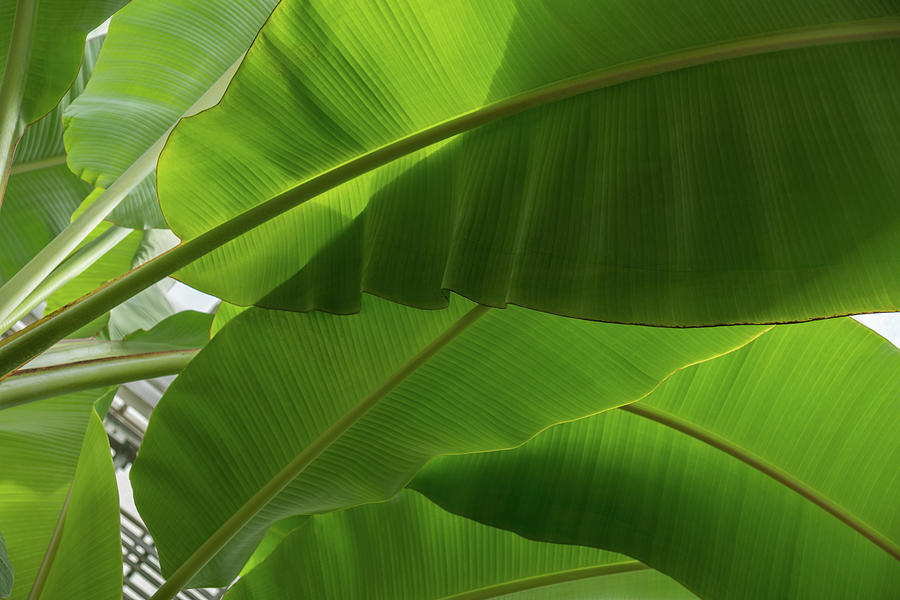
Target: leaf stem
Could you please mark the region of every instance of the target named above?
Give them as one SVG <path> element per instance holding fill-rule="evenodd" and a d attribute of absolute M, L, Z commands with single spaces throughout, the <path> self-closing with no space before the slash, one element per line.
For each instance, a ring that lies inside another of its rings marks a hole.
<path fill-rule="evenodd" d="M 300 474 L 337 439 L 382 400 L 385 396 L 487 312 L 490 308 L 483 305 L 478 305 L 462 316 L 429 344 L 381 383 L 355 406 L 334 423 L 271 479 L 224 523 L 180 565 L 151 598 L 151 600 L 164 600 L 173 598 L 210 559 L 260 510 Z"/>
<path fill-rule="evenodd" d="M 10 171 L 10 175 L 15 175 L 52 167 L 66 165 L 66 155 L 63 154 L 42 159 L 12 165 Z"/>
<path fill-rule="evenodd" d="M 33 36 L 37 20 L 37 0 L 18 0 L 16 5 L 12 33 L 6 59 L 2 82 L 0 82 L 0 205 L 11 167 L 15 145 L 24 131 L 26 124 L 21 111 L 24 94 Z"/>
<path fill-rule="evenodd" d="M 0 321 L 4 322 L 8 320 L 12 313 L 67 256 L 98 226 L 127 195 L 132 189 L 154 170 L 156 161 L 164 143 L 164 139 L 160 139 L 150 148 L 55 238 L 0 288 Z"/>
<path fill-rule="evenodd" d="M 4 320 L 0 320 L 0 332 L 6 331 L 14 324 L 26 315 L 60 288 L 82 273 L 130 234 L 134 230 L 113 226 L 95 239 L 77 251 L 40 283 L 36 289 L 27 297 L 22 302 L 12 314 Z"/>
<path fill-rule="evenodd" d="M 540 575 L 502 583 L 445 597 L 440 600 L 487 600 L 518 592 L 579 580 L 597 577 L 638 571 L 649 570 L 649 566 L 637 561 L 625 561 L 623 562 L 580 568 Z"/>
<path fill-rule="evenodd" d="M 63 529 L 65 524 L 66 517 L 74 486 L 74 474 L 73 481 L 70 486 L 55 527 L 38 571 L 28 596 L 28 600 L 39 600 L 42 594 L 47 581 L 54 561 L 61 542 Z"/>
<path fill-rule="evenodd" d="M 41 281 L 62 263 L 65 259 L 122 201 L 133 189 L 155 170 L 158 158 L 172 129 L 173 124 L 95 200 L 55 238 L 0 288 L 0 322 L 6 322 L 14 310 L 39 286 Z M 242 60 L 243 55 L 230 66 L 181 117 L 189 116 L 218 102 Z"/>
<path fill-rule="evenodd" d="M 900 16 L 845 23 L 836 23 L 777 32 L 669 53 L 594 71 L 513 96 L 457 116 L 368 152 L 312 178 L 281 194 L 240 214 L 175 248 L 10 337 L 0 343 L 0 378 L 81 326 L 163 278 L 254 228 L 341 184 L 408 154 L 479 126 L 540 106 L 591 91 L 663 73 L 714 62 L 796 48 L 900 37 Z"/>
<path fill-rule="evenodd" d="M 180 373 L 199 351 L 181 349 L 106 357 L 18 371 L 0 383 L 0 410 L 59 395 L 111 385 Z"/>
<path fill-rule="evenodd" d="M 620 406 L 619 409 L 651 420 L 685 434 L 729 455 L 768 476 L 810 501 L 837 518 L 896 559 L 900 561 L 900 547 L 885 536 L 824 495 L 775 465 L 737 445 L 729 440 L 680 417 L 655 407 L 639 402 Z"/>

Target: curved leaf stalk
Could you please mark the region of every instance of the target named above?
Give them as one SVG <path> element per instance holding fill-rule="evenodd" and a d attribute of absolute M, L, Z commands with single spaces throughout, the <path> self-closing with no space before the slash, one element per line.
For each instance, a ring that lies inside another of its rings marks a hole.
<path fill-rule="evenodd" d="M 58 155 L 51 157 L 13 165 L 10 170 L 10 175 L 15 175 L 66 164 L 66 155 Z"/>
<path fill-rule="evenodd" d="M 568 582 L 608 575 L 612 575 L 651 569 L 639 561 L 626 561 L 618 563 L 575 569 L 542 575 L 503 583 L 446 597 L 440 600 L 487 600 L 504 596 L 510 594 Z"/>
<path fill-rule="evenodd" d="M 438 337 L 397 370 L 317 438 L 271 479 L 239 509 L 182 564 L 176 570 L 154 594 L 150 600 L 161 600 L 173 598 L 210 559 L 257 513 L 339 438 L 345 432 L 374 407 L 396 387 L 488 311 L 490 307 L 477 305 L 461 317 Z"/>
<path fill-rule="evenodd" d="M 17 0 L 14 22 L 2 82 L 0 82 L 0 205 L 10 171 L 15 146 L 26 125 L 21 114 L 21 106 L 24 93 L 33 35 L 37 20 L 37 10 L 38 0 Z"/>
<path fill-rule="evenodd" d="M 131 229 L 112 226 L 94 240 L 76 252 L 45 279 L 39 285 L 18 307 L 11 315 L 4 320 L 0 320 L 0 331 L 6 331 L 60 288 L 82 273 L 92 265 L 131 233 Z"/>
<path fill-rule="evenodd" d="M 157 160 L 174 125 L 173 124 L 94 201 L 55 238 L 0 288 L 0 322 L 7 322 L 12 313 L 71 252 L 118 206 L 133 189 L 155 170 Z M 221 98 L 242 60 L 242 55 L 181 117 L 187 117 L 213 105 Z"/>
<path fill-rule="evenodd" d="M 636 402 L 619 407 L 622 410 L 646 418 L 690 436 L 737 459 L 751 467 L 765 474 L 815 504 L 853 529 L 896 559 L 900 561 L 900 547 L 885 536 L 854 516 L 848 511 L 788 473 L 757 456 L 738 446 L 733 442 L 675 415 L 651 406 Z"/>
<path fill-rule="evenodd" d="M 574 569 L 511 581 L 443 598 L 440 600 L 490 600 L 490 599 L 553 585 L 608 575 L 617 575 L 621 573 L 631 573 L 635 571 L 645 571 L 651 568 L 643 563 L 634 560 L 629 561 L 580 569 Z"/>
<path fill-rule="evenodd" d="M 74 485 L 74 481 L 70 486 L 48 546 L 31 589 L 28 596 L 28 600 L 39 600 L 41 596 L 48 578 L 62 538 L 62 534 Z"/>
<path fill-rule="evenodd" d="M 709 63 L 796 48 L 900 37 L 900 16 L 858 22 L 833 24 L 783 31 L 674 52 L 595 71 L 507 98 L 439 123 L 366 153 L 303 182 L 292 189 L 244 212 L 175 248 L 10 337 L 0 344 L 0 374 L 8 373 L 81 326 L 163 278 L 254 228 L 339 185 L 406 155 L 456 135 L 512 115 L 587 92 L 659 74 Z M 0 291 L 0 316 L 3 310 L 3 293 L 12 280 Z"/>
<path fill-rule="evenodd" d="M 167 350 L 99 358 L 17 371 L 0 384 L 0 410 L 59 395 L 133 381 L 176 374 L 182 371 L 200 350 Z"/>

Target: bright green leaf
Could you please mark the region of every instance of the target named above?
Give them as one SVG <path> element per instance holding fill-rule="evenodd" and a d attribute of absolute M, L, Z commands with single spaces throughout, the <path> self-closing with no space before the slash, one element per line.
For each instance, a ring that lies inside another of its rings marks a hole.
<path fill-rule="evenodd" d="M 143 291 L 110 311 L 110 319 L 108 327 L 110 339 L 120 339 L 135 331 L 148 329 L 153 327 L 175 314 L 175 310 L 169 302 L 160 283 Z"/>
<path fill-rule="evenodd" d="M 309 514 L 389 498 L 433 455 L 513 446 L 553 423 L 606 410 L 641 397 L 675 370 L 741 346 L 766 329 L 759 327 L 684 329 L 645 328 L 580 321 L 518 308 L 491 310 L 455 296 L 446 311 L 421 311 L 367 296 L 361 314 L 348 316 L 249 309 L 228 323 L 175 381 L 155 410 L 131 474 L 137 505 L 158 546 L 164 574 L 191 577 L 211 556 L 197 550 L 208 538 L 238 532 L 226 552 L 219 555 L 193 585 L 225 585 L 234 577 L 273 521 L 294 514 Z M 220 529 L 239 510 L 239 522 Z M 188 582 L 171 579 L 174 590 Z"/>
<path fill-rule="evenodd" d="M 853 320 L 843 319 L 776 328 L 734 353 L 680 372 L 634 406 L 551 428 L 515 451 L 435 459 L 420 473 L 411 485 L 453 512 L 536 539 L 595 546 L 628 554 L 658 569 L 705 598 L 888 599 L 900 588 L 900 522 L 897 517 L 900 410 L 900 351 Z"/>
<path fill-rule="evenodd" d="M 61 117 L 63 110 L 83 89 L 98 54 L 102 38 L 95 38 L 87 43 L 83 67 L 69 91 L 53 111 L 27 130 L 17 147 L 5 194 L 0 209 L 0 284 L 4 283 L 70 222 L 69 218 L 92 188 L 69 171 L 66 164 Z"/>
<path fill-rule="evenodd" d="M 40 597 L 48 600 L 57 598 L 103 600 L 119 600 L 122 596 L 122 562 L 119 532 L 119 512 L 117 491 L 107 436 L 92 406 L 102 392 L 94 390 L 42 401 L 0 411 L 0 455 L 3 459 L 0 481 L 0 524 L 16 574 L 11 598 L 25 600 L 36 586 L 43 590 Z"/>
<path fill-rule="evenodd" d="M 110 388 L 110 389 L 94 402 L 94 410 L 102 421 L 107 414 L 117 394 L 118 387 L 116 386 Z"/>
<path fill-rule="evenodd" d="M 299 310 L 357 311 L 361 290 L 423 308 L 445 307 L 447 288 L 487 305 L 518 304 L 556 313 L 609 321 L 674 325 L 788 321 L 900 307 L 898 237 L 900 177 L 900 9 L 894 0 L 769 0 L 747 4 L 723 0 L 625 2 L 502 0 L 490 2 L 413 0 L 283 0 L 272 14 L 218 106 L 181 122 L 161 155 L 158 178 L 161 209 L 181 239 L 192 239 L 244 213 L 274 219 L 180 271 L 179 279 L 236 304 Z"/>
<path fill-rule="evenodd" d="M 684 599 L 696 597 L 672 580 L 623 555 L 589 548 L 535 542 L 446 513 L 414 492 L 405 491 L 392 501 L 310 518 L 309 523 L 293 531 L 263 563 L 229 590 L 226 600 L 267 600 L 280 597 L 385 600 L 408 599 L 425 600 L 472 600 L 496 598 L 523 600 L 574 598 L 644 600 L 649 598 Z M 571 593 L 576 585 L 581 594 Z"/>
<path fill-rule="evenodd" d="M 107 187 L 165 133 L 220 77 L 245 51 L 277 0 L 169 0 L 163 3 L 153 0 L 134 0 L 112 19 L 103 56 L 85 94 L 66 111 L 66 140 L 72 168 L 88 181 L 99 187 Z M 140 183 L 111 215 L 110 220 L 120 225 L 135 228 L 167 228 L 158 206 L 154 178 L 150 176 Z"/>
<path fill-rule="evenodd" d="M 246 310 L 246 307 L 241 307 L 225 302 L 221 302 L 216 310 L 212 325 L 211 326 L 211 335 L 215 335 L 231 320 Z"/>
<path fill-rule="evenodd" d="M 281 543 L 290 534 L 296 529 L 308 523 L 310 517 L 307 515 L 296 515 L 276 522 L 271 525 L 267 531 L 264 537 L 255 550 L 242 569 L 239 575 L 242 577 L 248 573 L 267 558 Z"/>
<path fill-rule="evenodd" d="M 0 201 L 8 172 L 8 166 L 17 142 L 27 126 L 35 122 L 54 108 L 77 76 L 81 63 L 86 34 L 99 25 L 128 0 L 5 0 L 0 7 Z"/>

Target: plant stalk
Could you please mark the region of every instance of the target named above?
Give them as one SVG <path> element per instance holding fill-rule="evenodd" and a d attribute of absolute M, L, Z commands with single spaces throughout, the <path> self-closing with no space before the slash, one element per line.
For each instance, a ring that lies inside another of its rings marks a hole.
<path fill-rule="evenodd" d="M 108 357 L 18 371 L 0 383 L 0 410 L 51 397 L 105 386 L 175 374 L 182 371 L 200 350 L 171 350 L 156 352 Z"/>
<path fill-rule="evenodd" d="M 46 551 L 28 596 L 28 600 L 40 600 L 42 594 L 61 543 L 62 535 L 71 498 L 74 486 L 74 479 L 70 485 Z"/>
<path fill-rule="evenodd" d="M 39 286 L 41 282 L 63 262 L 78 246 L 122 201 L 133 189 L 155 170 L 158 158 L 173 128 L 173 124 L 93 202 L 55 238 L 0 288 L 0 322 L 6 322 L 19 305 Z M 218 102 L 243 59 L 243 54 L 181 117 L 187 117 Z"/>
<path fill-rule="evenodd" d="M 0 342 L 0 378 L 75 330 L 163 278 L 256 227 L 339 185 L 415 151 L 475 128 L 524 111 L 591 91 L 663 73 L 719 61 L 797 48 L 900 37 L 900 17 L 888 17 L 849 23 L 840 23 L 783 31 L 679 51 L 598 70 L 516 95 L 463 114 L 380 147 L 320 174 L 178 246 L 116 280 L 110 282 L 69 306 L 50 315 Z"/>
<path fill-rule="evenodd" d="M 47 277 L 38 286 L 18 307 L 7 319 L 0 321 L 0 332 L 6 331 L 13 325 L 59 289 L 86 270 L 109 251 L 128 236 L 134 230 L 113 226 L 99 236 L 94 240 L 77 251 Z"/>
<path fill-rule="evenodd" d="M 25 128 L 26 124 L 21 111 L 24 95 L 33 36 L 37 20 L 38 0 L 18 0 L 16 5 L 12 33 L 6 59 L 2 82 L 0 82 L 0 206 L 10 171 L 15 147 Z"/>
<path fill-rule="evenodd" d="M 165 141 L 162 137 L 134 163 L 80 215 L 21 269 L 0 288 L 0 322 L 6 322 L 15 310 L 41 283 L 48 275 L 56 269 L 118 205 L 132 189 L 154 170 L 156 161 Z"/>

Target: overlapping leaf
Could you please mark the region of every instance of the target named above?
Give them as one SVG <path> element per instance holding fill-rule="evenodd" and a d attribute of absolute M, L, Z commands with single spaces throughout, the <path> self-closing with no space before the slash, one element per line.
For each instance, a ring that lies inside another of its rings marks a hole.
<path fill-rule="evenodd" d="M 9 0 L 0 5 L 0 204 L 9 173 L 10 164 L 17 144 L 28 125 L 32 124 L 52 110 L 58 103 L 77 75 L 81 64 L 86 34 L 105 20 L 107 16 L 123 5 L 127 0 L 87 0 L 76 2 L 65 0 Z"/>
<path fill-rule="evenodd" d="M 117 492 L 106 434 L 93 406 L 102 390 L 69 395 L 0 411 L 0 455 L 3 465 L 0 474 L 0 524 L 16 574 L 11 597 L 17 600 L 30 597 L 105 600 L 119 600 L 122 596 L 122 569 Z"/>
<path fill-rule="evenodd" d="M 893 75 L 900 66 L 900 8 L 888 0 L 778 1 L 742 5 L 718 0 L 553 3 L 524 0 L 489 2 L 283 0 L 272 14 L 219 106 L 182 122 L 173 134 L 161 158 L 158 181 L 163 212 L 178 236 L 191 239 L 249 210 L 271 217 L 325 191 L 324 195 L 271 221 L 179 272 L 184 281 L 237 304 L 350 312 L 358 309 L 360 289 L 422 308 L 446 305 L 445 288 L 492 306 L 513 303 L 590 319 L 673 325 L 785 321 L 898 307 L 896 246 L 900 184 L 900 82 Z"/>
<path fill-rule="evenodd" d="M 0 209 L 0 285 L 6 281 L 69 223 L 69 218 L 92 189 L 66 168 L 61 117 L 63 110 L 82 90 L 91 72 L 103 38 L 94 38 L 86 44 L 83 66 L 72 86 L 54 110 L 29 129 L 18 144 L 6 190 Z"/>
<path fill-rule="evenodd" d="M 386 600 L 405 598 L 421 600 L 497 598 L 524 600 L 575 598 L 630 600 L 661 598 L 672 600 L 696 597 L 668 578 L 627 557 L 618 554 L 582 547 L 532 542 L 515 535 L 448 514 L 412 491 L 405 491 L 392 501 L 315 517 L 292 533 L 263 563 L 229 590 L 226 600 L 268 600 L 281 597 Z"/>
<path fill-rule="evenodd" d="M 69 87 L 79 71 L 86 35 L 127 2 L 127 0 L 85 0 L 77 2 L 66 0 L 40 0 L 40 2 L 4 2 L 0 10 L 0 75 L 6 62 L 17 4 L 37 4 L 35 29 L 29 32 L 31 39 L 27 75 L 21 110 L 21 119 L 26 123 L 33 123 L 52 110 Z"/>
<path fill-rule="evenodd" d="M 66 111 L 66 140 L 71 168 L 97 187 L 106 188 L 165 133 L 220 77 L 245 51 L 277 0 L 181 0 L 162 3 L 151 0 L 135 0 L 117 14 L 111 22 L 104 54 L 85 94 Z M 167 226 L 160 213 L 156 199 L 155 179 L 151 176 L 141 182 L 112 214 L 109 219 L 122 226 L 162 228 Z"/>
<path fill-rule="evenodd" d="M 515 451 L 435 459 L 411 485 L 453 512 L 539 540 L 585 544 L 625 553 L 664 572 L 704 598 L 888 599 L 900 588 L 900 531 L 896 499 L 900 494 L 897 466 L 900 453 L 900 353 L 895 347 L 853 321 L 844 319 L 776 328 L 743 349 L 675 375 L 629 411 L 618 410 L 550 429 Z"/>
<path fill-rule="evenodd" d="M 520 443 L 547 425 L 612 408 L 640 397 L 677 369 L 743 345 L 765 329 L 756 327 L 679 330 L 592 323 L 521 309 L 491 310 L 455 296 L 445 311 L 419 311 L 367 296 L 360 315 L 344 316 L 249 309 L 228 323 L 175 381 L 154 412 L 131 475 L 138 507 L 158 546 L 164 573 L 171 576 L 213 534 L 224 543 L 223 531 L 237 534 L 194 585 L 224 585 L 237 573 L 272 521 L 294 514 L 308 514 L 389 498 L 433 455 L 505 447 Z M 198 569 L 210 556 L 205 548 L 189 568 Z"/>

